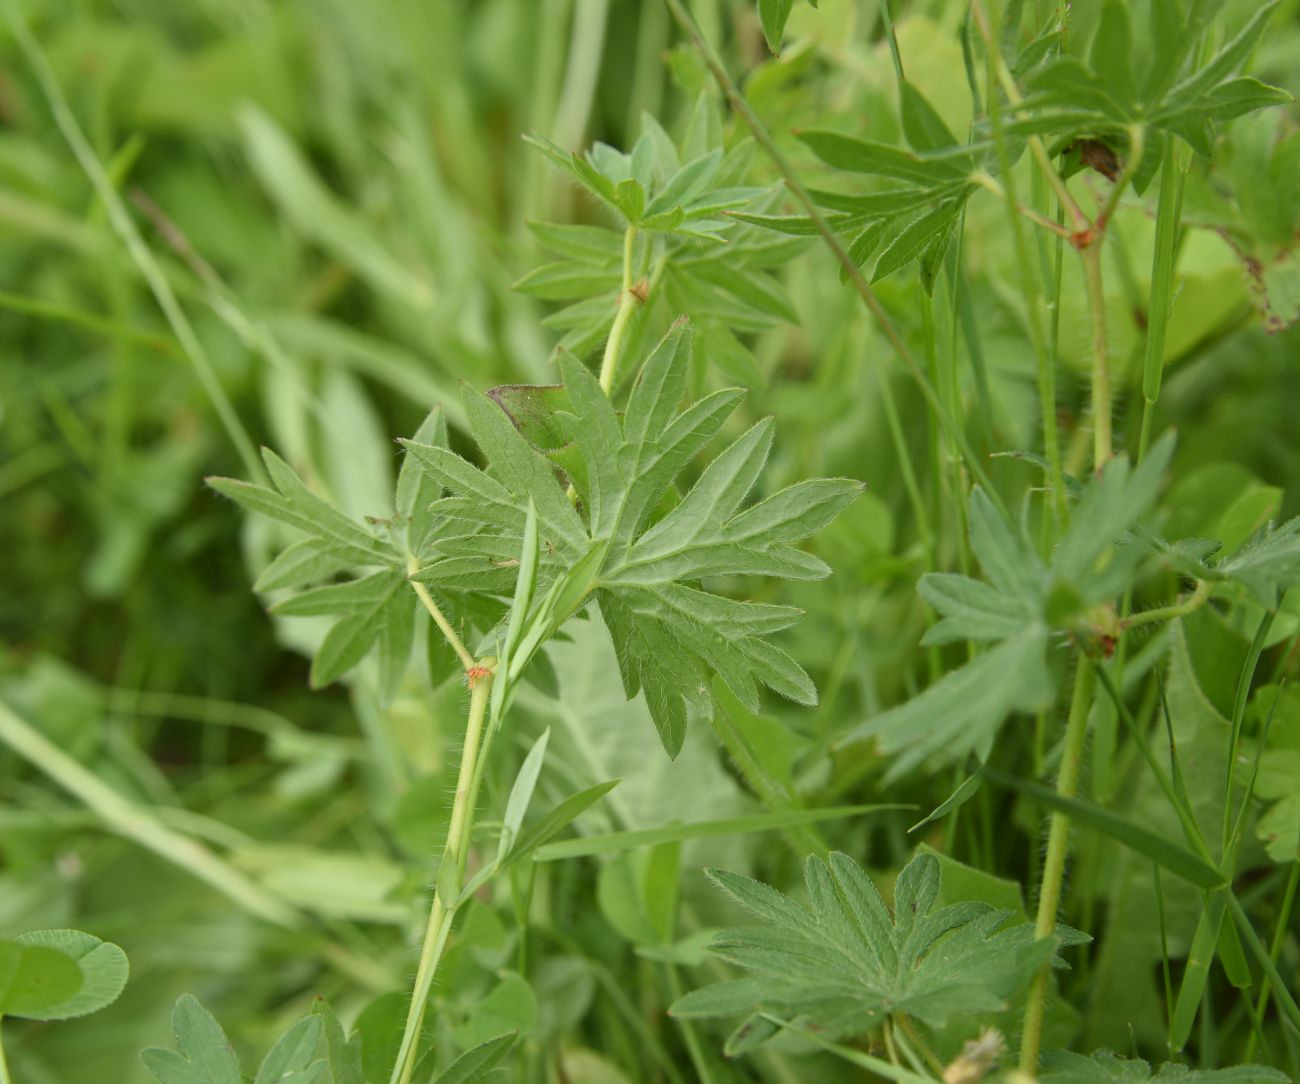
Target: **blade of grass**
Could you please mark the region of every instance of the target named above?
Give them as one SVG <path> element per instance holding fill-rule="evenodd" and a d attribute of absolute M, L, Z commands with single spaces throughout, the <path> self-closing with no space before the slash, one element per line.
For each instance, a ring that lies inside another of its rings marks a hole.
<path fill-rule="evenodd" d="M 304 917 L 285 901 L 260 886 L 203 845 L 162 825 L 154 815 L 124 798 L 68 754 L 56 746 L 6 704 L 0 700 L 0 740 L 94 812 L 111 829 L 199 878 L 253 915 L 278 926 L 293 929 L 303 927 Z"/>
<path fill-rule="evenodd" d="M 1300 861 L 1294 861 L 1291 865 L 1269 954 L 1275 969 L 1290 926 L 1290 918 L 1300 880 Z M 1262 1020 L 1268 1005 L 1272 991 L 1272 975 L 1266 972 L 1255 1011 L 1256 1018 Z M 1254 1055 L 1256 1035 L 1252 1034 L 1247 1042 L 1244 1060 L 1249 1062 Z"/>
<path fill-rule="evenodd" d="M 253 443 L 169 283 L 100 162 L 81 131 L 53 71 L 17 5 L 10 0 L 6 6 L 9 19 L 20 48 L 34 72 L 57 126 L 103 204 L 114 230 L 148 284 L 237 452 L 249 477 L 258 482 L 266 482 L 264 469 Z"/>
<path fill-rule="evenodd" d="M 159 353 L 174 355 L 180 354 L 173 340 L 143 329 L 120 323 L 84 310 L 29 296 L 0 290 L 0 307 L 41 319 L 76 326 L 114 340 L 118 340 L 145 346 Z"/>
<path fill-rule="evenodd" d="M 1246 943 L 1264 972 L 1276 995 L 1281 1013 L 1292 1029 L 1300 1032 L 1300 1009 L 1288 986 L 1279 973 L 1273 957 L 1264 947 L 1243 907 L 1232 893 L 1228 892 L 1226 896 L 1227 907 Z"/>
<path fill-rule="evenodd" d="M 534 856 L 535 861 L 544 862 L 616 852 L 663 843 L 779 830 L 829 820 L 860 817 L 868 814 L 916 808 L 912 806 L 894 805 L 862 805 L 778 811 L 647 829 L 622 831 L 555 842 L 538 849 Z"/>

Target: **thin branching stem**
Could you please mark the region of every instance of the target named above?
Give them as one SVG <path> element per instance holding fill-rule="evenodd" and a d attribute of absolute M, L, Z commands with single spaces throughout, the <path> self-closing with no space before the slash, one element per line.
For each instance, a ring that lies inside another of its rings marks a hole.
<path fill-rule="evenodd" d="M 1087 725 L 1095 683 L 1094 663 L 1084 654 L 1079 659 L 1071 705 L 1066 727 L 1065 744 L 1056 787 L 1057 793 L 1064 797 L 1073 797 L 1076 793 L 1087 733 Z M 1039 939 L 1050 937 L 1055 931 L 1067 857 L 1070 817 L 1058 810 L 1051 817 L 1047 851 L 1044 863 L 1036 921 L 1035 935 Z M 1044 965 L 1033 980 L 1026 1007 L 1020 1057 L 1020 1071 L 1031 1075 L 1036 1072 L 1040 1046 L 1047 987 L 1050 975 L 1050 965 Z"/>
<path fill-rule="evenodd" d="M 457 656 L 466 672 L 472 670 L 477 664 L 475 659 L 438 605 L 425 585 L 417 580 L 409 579 L 418 598 Z M 419 571 L 419 562 L 413 557 L 408 557 L 408 576 L 412 576 Z"/>
<path fill-rule="evenodd" d="M 990 84 L 988 96 L 988 111 L 1000 168 L 1005 179 L 1005 198 L 1025 295 L 1027 324 L 1035 356 L 1045 456 L 1050 477 L 1051 507 L 1058 530 L 1064 526 L 1068 513 L 1055 403 L 1056 388 L 1053 352 L 1048 350 L 1048 342 L 1041 322 L 1039 281 L 1029 253 L 1020 218 L 1016 212 L 1020 205 L 1016 197 L 1013 165 L 1003 130 L 1001 103 L 994 87 Z M 987 36 L 989 83 L 993 83 L 993 71 L 1001 62 L 996 35 Z M 1063 225 L 1059 229 L 1068 235 Z"/>
<path fill-rule="evenodd" d="M 1213 583 L 1209 580 L 1198 580 L 1194 591 L 1183 601 L 1163 607 L 1139 612 L 1123 619 L 1122 628 L 1127 629 L 1142 625 L 1186 616 L 1196 611 L 1207 601 L 1213 591 Z"/>
<path fill-rule="evenodd" d="M 1064 226 L 1020 202 L 1013 201 L 1004 187 L 991 175 L 986 171 L 980 170 L 970 175 L 970 180 L 984 188 L 999 199 L 1005 201 L 1017 213 L 1041 228 L 1064 239 L 1070 239 L 1072 235 Z"/>
<path fill-rule="evenodd" d="M 1001 55 L 996 36 L 993 32 L 983 0 L 972 0 L 972 13 L 978 29 L 992 58 L 993 76 L 1006 95 L 1013 109 L 1018 109 L 1024 100 L 1011 72 Z M 1088 223 L 1087 216 L 1069 191 L 1064 180 L 1053 166 L 1048 152 L 1041 138 L 1032 134 L 1027 141 L 1032 157 L 1078 230 L 1085 229 Z"/>

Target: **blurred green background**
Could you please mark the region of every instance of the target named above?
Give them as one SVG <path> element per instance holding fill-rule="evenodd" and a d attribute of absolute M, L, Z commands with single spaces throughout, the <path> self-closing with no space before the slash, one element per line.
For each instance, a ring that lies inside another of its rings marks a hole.
<path fill-rule="evenodd" d="M 99 820 L 58 776 L 0 747 L 0 931 L 76 925 L 126 947 L 134 973 L 123 1000 L 99 1016 L 65 1025 L 5 1026 L 21 1081 L 143 1081 L 136 1050 L 166 1041 L 170 1002 L 186 989 L 202 996 L 242 1048 L 258 1048 L 319 991 L 346 1017 L 409 977 L 403 926 L 419 905 L 448 795 L 442 765 L 457 752 L 463 689 L 444 680 L 432 698 L 414 677 L 406 695 L 382 710 L 367 679 L 309 694 L 306 655 L 320 629 L 270 619 L 248 588 L 267 541 L 201 483 L 204 475 L 248 473 L 199 373 L 177 340 L 51 117 L 51 108 L 4 20 L 0 27 L 0 695 L 23 718 L 162 823 L 213 848 L 230 867 L 279 893 L 312 922 L 279 930 Z M 457 385 L 553 380 L 547 303 L 511 287 L 544 258 L 526 223 L 598 217 L 519 136 L 538 131 L 568 149 L 635 140 L 643 110 L 680 133 L 709 83 L 657 0 L 186 0 L 30 0 L 21 6 L 87 139 L 177 294 L 246 438 L 274 448 L 350 514 L 385 515 L 402 436 L 439 400 L 447 403 L 457 445 Z M 827 739 L 915 682 L 914 646 L 925 619 L 912 589 L 922 561 L 880 389 L 890 388 L 906 443 L 923 459 L 937 448 L 916 394 L 819 251 L 812 250 L 780 271 L 801 324 L 745 334 L 746 419 L 775 413 L 780 425 L 772 485 L 811 474 L 847 474 L 869 482 L 869 495 L 817 543 L 838 574 L 831 583 L 782 590 L 811 613 L 790 644 L 824 692 L 815 712 L 774 705 L 791 727 L 772 739 L 779 758 L 809 754 L 799 788 L 821 800 L 872 800 L 871 766 L 832 764 Z M 1294 252 L 1300 165 L 1294 109 L 1239 123 L 1215 167 L 1190 179 L 1185 219 L 1196 224 L 1185 249 L 1159 425 L 1183 428 L 1178 472 L 1229 502 L 1248 492 L 1270 513 L 1297 512 L 1300 270 Z M 514 948 L 510 908 L 479 907 L 454 958 L 459 1002 L 444 1007 L 451 1025 L 467 1029 L 487 996 L 582 1080 L 635 1079 L 642 1037 L 598 994 L 642 968 L 608 903 L 555 875 L 541 969 L 521 991 L 499 975 Z M 750 3 L 696 0 L 695 13 L 780 139 L 818 119 L 892 139 L 894 84 L 873 1 L 797 5 L 783 58 L 768 56 Z M 565 715 L 575 775 L 622 766 L 620 827 L 754 808 L 705 736 L 669 767 L 637 705 L 624 705 L 604 643 L 566 643 L 568 707 L 538 696 L 521 703 L 523 735 Z M 1033 369 L 1001 210 L 975 202 L 966 254 L 995 413 L 986 451 L 1036 448 Z M 964 7 L 938 0 L 895 5 L 908 73 L 959 131 L 970 115 L 956 32 Z M 1129 389 L 1139 374 L 1152 223 L 1147 205 L 1126 200 L 1116 229 L 1112 337 Z M 1063 291 L 1061 412 L 1067 436 L 1078 428 L 1087 324 L 1072 261 Z M 1287 2 L 1253 65 L 1260 78 L 1300 91 L 1300 28 Z M 880 294 L 908 336 L 921 333 L 913 275 L 883 283 Z M 736 841 L 723 852 L 731 869 L 753 865 L 762 842 Z M 709 908 L 697 857 L 682 884 Z M 735 382 L 736 366 L 701 370 L 704 385 Z M 998 459 L 998 476 L 1024 484 L 1025 466 Z M 1092 5 L 1078 3 L 1073 18 L 1085 38 Z M 881 842 L 897 858 L 907 844 L 896 830 Z M 775 180 L 759 160 L 755 183 Z"/>

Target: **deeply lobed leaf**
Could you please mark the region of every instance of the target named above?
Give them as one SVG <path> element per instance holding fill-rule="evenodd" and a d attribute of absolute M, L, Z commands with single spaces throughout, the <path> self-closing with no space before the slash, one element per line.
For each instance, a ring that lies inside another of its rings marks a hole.
<path fill-rule="evenodd" d="M 685 995 L 672 1005 L 672 1014 L 689 1018 L 764 1012 L 811 1027 L 832 1039 L 862 1034 L 899 1011 L 937 1028 L 958 1013 L 995 1011 L 1050 958 L 1060 941 L 1075 942 L 1080 935 L 1061 930 L 1059 939 L 1036 940 L 1030 924 L 1004 926 L 1010 913 L 976 901 L 937 907 L 942 872 L 931 854 L 919 854 L 898 874 L 892 915 L 866 873 L 849 856 L 834 852 L 826 859 L 810 855 L 803 870 L 808 903 L 800 903 L 764 884 L 726 871 L 708 871 L 712 880 L 763 925 L 720 932 L 708 946 L 710 953 L 751 973 L 746 978 L 714 985 Z"/>
<path fill-rule="evenodd" d="M 455 513 L 479 520 L 480 531 L 469 541 L 495 552 L 517 553 L 529 500 L 534 503 L 540 535 L 539 583 L 551 583 L 582 556 L 596 553 L 597 563 L 559 619 L 583 605 L 593 591 L 613 637 L 627 696 L 643 690 L 666 749 L 674 755 L 680 748 L 690 710 L 706 716 L 713 710 L 707 685 L 715 672 L 750 710 L 757 710 L 761 685 L 804 704 L 816 702 L 812 681 L 795 661 L 765 638 L 799 618 L 793 608 L 738 602 L 702 590 L 697 581 L 713 575 L 765 575 L 810 579 L 826 575 L 830 569 L 795 545 L 830 522 L 861 490 L 860 483 L 837 478 L 802 482 L 745 507 L 772 445 L 772 425 L 763 420 L 732 443 L 665 515 L 661 510 L 676 498 L 675 479 L 717 433 L 743 394 L 726 388 L 682 410 L 687 384 L 691 332 L 684 322 L 675 326 L 647 359 L 621 418 L 586 367 L 572 357 L 560 357 L 564 396 L 551 398 L 555 407 L 543 430 L 566 434 L 565 462 L 578 499 L 576 508 L 554 466 L 489 398 L 467 391 L 467 416 L 489 465 L 482 471 L 446 450 L 407 443 L 408 453 L 461 503 Z M 436 577 L 448 558 L 433 560 L 419 577 Z M 541 432 L 531 419 L 524 428 Z"/>

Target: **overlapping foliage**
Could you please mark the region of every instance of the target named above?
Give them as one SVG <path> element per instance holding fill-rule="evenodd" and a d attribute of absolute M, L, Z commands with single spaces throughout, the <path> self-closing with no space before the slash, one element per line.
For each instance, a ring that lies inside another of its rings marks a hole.
<path fill-rule="evenodd" d="M 1285 5 L 1208 0 L 842 4 L 780 0 L 551 5 L 228 5 L 160 13 L 32 2 L 13 9 L 0 155 L 2 321 L 17 363 L 0 372 L 6 648 L 0 653 L 0 1014 L 15 1079 L 223 1082 L 710 1081 L 1282 1081 L 1299 1069 L 1295 985 L 1300 712 L 1293 691 L 1300 549 L 1290 404 L 1296 399 L 1296 27 Z"/>

